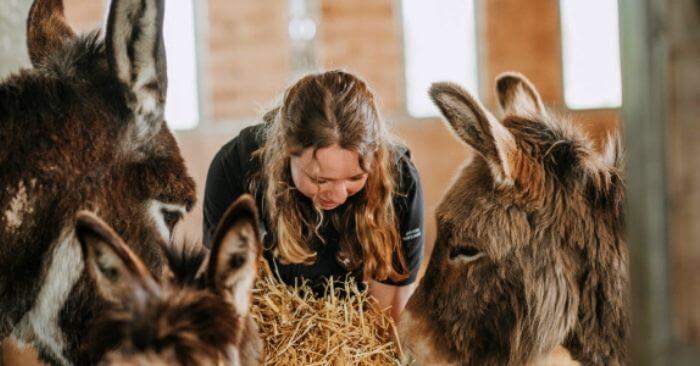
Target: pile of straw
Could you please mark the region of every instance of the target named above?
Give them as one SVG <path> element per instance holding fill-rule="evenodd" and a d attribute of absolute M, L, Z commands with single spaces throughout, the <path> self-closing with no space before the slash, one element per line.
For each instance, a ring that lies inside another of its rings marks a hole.
<path fill-rule="evenodd" d="M 397 344 L 396 330 L 390 318 L 379 310 L 375 302 L 367 293 L 359 290 L 356 284 L 351 281 L 344 283 L 344 289 L 335 288 L 330 280 L 326 296 L 316 298 L 308 285 L 304 284 L 292 288 L 285 285 L 275 278 L 267 263 L 263 261 L 253 294 L 254 300 L 251 311 L 259 327 L 265 346 L 266 357 L 264 365 L 398 365 L 401 351 Z M 342 297 L 342 291 L 352 295 Z"/>

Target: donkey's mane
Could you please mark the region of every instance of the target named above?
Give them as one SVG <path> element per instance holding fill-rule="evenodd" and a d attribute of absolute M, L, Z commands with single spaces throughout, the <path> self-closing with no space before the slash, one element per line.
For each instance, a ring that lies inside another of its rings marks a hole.
<path fill-rule="evenodd" d="M 548 111 L 550 115 L 539 121 L 520 116 L 508 116 L 502 123 L 515 131 L 520 136 L 517 140 L 521 145 L 522 150 L 529 151 L 540 158 L 546 172 L 564 187 L 570 187 L 573 182 L 585 182 L 587 196 L 595 206 L 603 205 L 607 208 L 612 204 L 620 203 L 623 195 L 615 190 L 622 182 L 623 157 L 620 137 L 617 132 L 613 132 L 604 139 L 601 145 L 597 150 L 592 139 L 576 124 L 565 115 L 557 112 Z"/>
<path fill-rule="evenodd" d="M 51 54 L 44 62 L 42 69 L 61 75 L 68 76 L 75 76 L 76 70 L 87 70 L 95 68 L 94 62 L 101 58 L 105 53 L 105 45 L 103 37 L 100 30 L 93 30 L 91 32 L 78 36 L 58 52 Z M 104 59 L 105 64 L 107 59 Z"/>
<path fill-rule="evenodd" d="M 164 248 L 164 252 L 172 275 L 172 280 L 174 284 L 181 286 L 198 287 L 202 285 L 201 280 L 198 275 L 209 252 L 201 243 L 193 241 L 184 240 L 179 243 L 174 243 Z"/>

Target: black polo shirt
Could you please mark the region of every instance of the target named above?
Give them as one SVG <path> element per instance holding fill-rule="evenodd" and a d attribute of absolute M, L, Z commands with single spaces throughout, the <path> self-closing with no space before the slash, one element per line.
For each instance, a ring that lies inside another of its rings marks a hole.
<path fill-rule="evenodd" d="M 224 145 L 216 155 L 211 163 L 207 176 L 203 205 L 204 228 L 204 244 L 210 246 L 214 229 L 227 207 L 241 195 L 249 192 L 251 174 L 261 171 L 261 160 L 251 155 L 263 144 L 265 124 L 260 124 L 242 129 L 239 135 Z M 398 286 L 410 284 L 415 281 L 421 263 L 424 243 L 423 201 L 422 190 L 418 173 L 410 158 L 410 152 L 404 146 L 398 146 L 397 160 L 399 179 L 394 201 L 403 247 L 403 253 L 409 272 L 408 278 L 399 282 L 384 280 L 379 282 Z M 310 245 L 317 253 L 317 260 L 312 265 L 296 264 L 281 264 L 271 253 L 275 243 L 274 236 L 266 232 L 267 222 L 267 214 L 263 212 L 263 195 L 258 191 L 255 197 L 260 216 L 264 238 L 264 250 L 263 255 L 273 268 L 277 270 L 282 280 L 288 284 L 293 284 L 301 278 L 308 280 L 311 286 L 319 293 L 329 277 L 341 280 L 347 276 L 353 276 L 363 288 L 361 271 L 352 272 L 344 268 L 336 259 L 339 249 L 339 233 L 330 220 L 325 220 L 319 232 L 326 242 L 322 245 L 318 243 Z M 336 210 L 342 210 L 344 205 L 340 205 Z"/>

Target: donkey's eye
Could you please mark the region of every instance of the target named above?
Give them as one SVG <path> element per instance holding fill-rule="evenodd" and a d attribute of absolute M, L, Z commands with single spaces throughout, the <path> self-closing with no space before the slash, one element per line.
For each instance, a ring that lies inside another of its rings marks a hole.
<path fill-rule="evenodd" d="M 182 217 L 182 213 L 178 211 L 173 211 L 165 209 L 161 209 L 161 213 L 164 221 L 169 230 L 172 232 L 172 231 L 177 223 Z"/>
<path fill-rule="evenodd" d="M 484 253 L 474 247 L 470 246 L 458 246 L 450 249 L 450 260 L 460 260 L 464 261 L 469 262 L 476 260 L 484 256 Z"/>
<path fill-rule="evenodd" d="M 246 259 L 244 254 L 240 253 L 236 254 L 233 254 L 229 259 L 229 265 L 230 269 L 237 269 L 239 268 L 245 263 Z"/>

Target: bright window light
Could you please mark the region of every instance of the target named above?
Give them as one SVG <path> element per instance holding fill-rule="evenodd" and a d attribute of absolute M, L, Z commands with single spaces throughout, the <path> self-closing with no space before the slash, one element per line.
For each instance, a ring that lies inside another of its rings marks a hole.
<path fill-rule="evenodd" d="M 428 96 L 428 89 L 433 82 L 442 81 L 451 81 L 460 84 L 472 93 L 476 93 L 478 84 L 477 67 L 476 34 L 474 0 L 442 0 L 437 5 L 434 1 L 418 0 L 401 0 L 402 12 L 405 60 L 405 74 L 407 106 L 410 115 L 416 117 L 427 117 L 436 116 L 440 113 Z"/>
<path fill-rule="evenodd" d="M 176 130 L 181 129 L 190 129 L 197 126 L 199 118 L 199 109 L 196 50 L 193 1 L 189 0 L 167 1 L 164 19 L 164 38 L 167 55 L 168 87 L 165 117 L 169 127 Z"/>
<path fill-rule="evenodd" d="M 614 108 L 621 106 L 621 84 L 619 42 L 617 0 L 560 0 L 560 7 L 562 31 L 563 68 L 564 74 L 564 95 L 567 106 L 572 109 Z"/>

